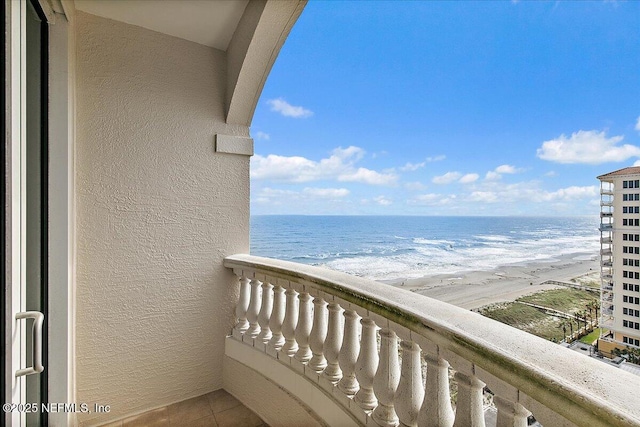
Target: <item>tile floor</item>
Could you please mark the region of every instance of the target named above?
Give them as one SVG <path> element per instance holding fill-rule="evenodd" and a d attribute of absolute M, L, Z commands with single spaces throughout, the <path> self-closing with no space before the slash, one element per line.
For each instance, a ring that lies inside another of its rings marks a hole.
<path fill-rule="evenodd" d="M 126 419 L 105 425 L 102 427 L 268 427 L 265 423 L 255 414 L 223 389 L 211 393 L 151 411 Z"/>

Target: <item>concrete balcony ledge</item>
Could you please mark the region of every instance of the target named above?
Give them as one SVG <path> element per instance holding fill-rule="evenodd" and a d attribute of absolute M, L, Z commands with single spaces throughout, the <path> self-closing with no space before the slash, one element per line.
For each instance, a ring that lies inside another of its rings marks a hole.
<path fill-rule="evenodd" d="M 313 409 L 319 399 L 327 400 L 320 407 L 337 407 L 357 425 L 400 425 L 483 426 L 483 389 L 490 389 L 497 409 L 497 426 L 524 426 L 530 413 L 544 426 L 640 426 L 640 377 L 621 371 L 537 337 L 460 308 L 377 282 L 321 268 L 248 255 L 233 255 L 223 261 L 239 278 L 240 294 L 236 310 L 238 322 L 227 342 L 228 357 L 258 372 L 282 365 L 307 385 L 317 388 L 317 397 L 299 396 L 297 401 L 311 409 L 319 424 L 332 425 L 326 416 Z M 453 370 L 458 387 L 455 413 L 449 397 L 449 369 Z M 263 373 L 281 390 L 294 394 L 287 384 L 278 383 L 279 375 Z M 262 418 L 272 425 L 287 425 L 285 412 L 281 420 Z M 246 405 L 262 416 L 260 406 Z M 249 357 L 240 349 L 251 346 Z M 426 363 L 426 379 L 421 367 Z"/>

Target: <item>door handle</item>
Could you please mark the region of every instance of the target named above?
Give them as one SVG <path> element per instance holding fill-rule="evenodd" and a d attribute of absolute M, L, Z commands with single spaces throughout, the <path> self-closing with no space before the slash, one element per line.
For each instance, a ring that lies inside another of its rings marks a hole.
<path fill-rule="evenodd" d="M 32 328 L 32 367 L 29 367 L 17 370 L 15 374 L 16 377 L 40 373 L 44 370 L 42 363 L 42 334 L 44 318 L 44 314 L 37 311 L 28 311 L 26 312 L 21 312 L 16 314 L 16 320 L 32 318 L 34 320 Z"/>

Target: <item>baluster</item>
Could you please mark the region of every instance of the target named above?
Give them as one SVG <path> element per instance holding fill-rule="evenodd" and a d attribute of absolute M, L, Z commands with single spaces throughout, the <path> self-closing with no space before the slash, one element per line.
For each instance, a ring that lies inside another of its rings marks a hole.
<path fill-rule="evenodd" d="M 424 396 L 424 392 L 422 380 L 420 357 L 420 347 L 414 342 L 402 340 L 401 344 L 402 352 L 402 357 L 401 374 L 395 399 L 395 407 L 401 426 L 413 427 L 417 426 L 418 415 Z"/>
<path fill-rule="evenodd" d="M 359 338 L 358 321 L 359 317 L 355 310 L 348 309 L 344 311 L 345 323 L 343 340 L 339 356 L 339 364 L 343 374 L 342 378 L 337 385 L 339 390 L 349 396 L 353 395 L 357 392 L 359 387 L 355 374 L 355 365 L 357 361 L 359 350 Z"/>
<path fill-rule="evenodd" d="M 496 427 L 527 427 L 527 419 L 530 414 L 522 405 L 503 398 L 497 395 L 495 395 L 493 400 L 498 411 L 497 414 L 497 420 Z"/>
<path fill-rule="evenodd" d="M 365 410 L 373 410 L 377 404 L 377 400 L 373 390 L 373 383 L 378 363 L 377 341 L 376 336 L 377 326 L 373 320 L 363 318 L 361 321 L 362 328 L 361 347 L 359 355 L 356 364 L 356 375 L 360 388 L 354 398 L 361 408 Z"/>
<path fill-rule="evenodd" d="M 271 338 L 272 334 L 269 324 L 273 306 L 273 286 L 269 283 L 265 281 L 262 285 L 262 302 L 258 318 L 258 322 L 260 326 L 260 332 L 256 338 L 260 342 L 267 344 Z"/>
<path fill-rule="evenodd" d="M 271 316 L 269 322 L 269 326 L 272 332 L 272 337 L 268 344 L 268 348 L 275 351 L 279 351 L 282 347 L 285 341 L 284 337 L 282 334 L 282 327 L 285 314 L 285 305 L 284 288 L 281 286 L 275 286 L 273 290 L 273 306 Z"/>
<path fill-rule="evenodd" d="M 424 359 L 427 363 L 425 393 L 424 399 L 420 413 L 418 417 L 418 425 L 421 427 L 451 427 L 454 422 L 454 413 L 451 404 L 449 388 L 449 378 L 448 373 L 449 363 L 440 357 L 424 352 Z"/>
<path fill-rule="evenodd" d="M 303 363 L 307 363 L 311 359 L 312 355 L 309 345 L 309 339 L 312 326 L 312 317 L 313 315 L 312 310 L 311 297 L 308 292 L 299 293 L 299 314 L 298 323 L 295 332 L 295 338 L 299 347 L 294 356 L 295 359 Z"/>
<path fill-rule="evenodd" d="M 249 305 L 250 298 L 250 294 L 249 279 L 244 276 L 242 276 L 239 281 L 240 282 L 239 299 L 236 308 L 236 312 L 237 322 L 234 328 L 234 332 L 239 335 L 243 334 L 247 331 L 249 327 L 249 323 L 247 319 L 247 312 Z"/>
<path fill-rule="evenodd" d="M 285 291 L 286 299 L 286 308 L 285 315 L 282 327 L 282 333 L 285 338 L 285 342 L 281 349 L 281 351 L 291 357 L 298 351 L 298 345 L 295 338 L 295 333 L 298 317 L 298 309 L 297 292 L 291 288 L 290 288 Z"/>
<path fill-rule="evenodd" d="M 454 377 L 458 385 L 458 393 L 455 418 L 454 427 L 485 427 L 483 405 L 483 391 L 484 383 L 479 380 L 473 375 L 468 375 L 458 371 L 455 373 Z"/>
<path fill-rule="evenodd" d="M 381 340 L 380 345 L 380 359 L 374 382 L 374 391 L 379 403 L 372 413 L 372 417 L 377 424 L 381 426 L 397 426 L 399 421 L 394 408 L 394 399 L 400 377 L 400 372 L 398 358 L 398 352 L 397 335 L 391 329 L 382 329 L 380 333 Z"/>
<path fill-rule="evenodd" d="M 252 338 L 256 338 L 260 331 L 260 326 L 258 323 L 258 316 L 261 304 L 261 295 L 260 282 L 256 279 L 251 279 L 250 285 L 251 287 L 251 294 L 249 306 L 247 313 L 247 318 L 249 322 L 249 328 L 246 332 L 248 336 Z"/>
<path fill-rule="evenodd" d="M 324 344 L 327 334 L 327 304 L 321 297 L 315 297 L 313 302 L 314 306 L 313 323 L 310 339 L 310 346 L 312 353 L 312 357 L 308 364 L 308 366 L 316 372 L 319 373 L 323 371 L 327 365 L 327 361 L 324 355 Z"/>
<path fill-rule="evenodd" d="M 324 345 L 324 352 L 327 362 L 327 366 L 323 372 L 323 377 L 335 384 L 342 378 L 342 372 L 339 365 L 339 359 L 340 349 L 342 344 L 343 330 L 342 318 L 341 314 L 342 308 L 337 303 L 332 303 L 328 305 L 329 318 L 328 316 L 328 327 L 327 334 Z"/>

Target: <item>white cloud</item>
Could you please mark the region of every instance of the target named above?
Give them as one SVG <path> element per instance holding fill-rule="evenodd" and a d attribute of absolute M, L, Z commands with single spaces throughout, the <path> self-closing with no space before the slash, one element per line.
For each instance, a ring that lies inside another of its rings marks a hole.
<path fill-rule="evenodd" d="M 568 138 L 563 134 L 559 137 L 555 139 L 543 142 L 542 146 L 537 151 L 537 156 L 544 160 L 567 164 L 579 163 L 590 164 L 599 164 L 607 162 L 619 162 L 624 161 L 632 157 L 640 157 L 640 147 L 634 146 L 629 144 L 617 145 L 625 138 L 622 136 L 615 136 L 608 138 L 605 132 L 591 131 L 579 131 L 574 133 Z"/>
<path fill-rule="evenodd" d="M 351 192 L 347 189 L 343 188 L 320 188 L 306 187 L 301 191 L 297 191 L 266 187 L 258 192 L 254 201 L 260 203 L 272 203 L 276 204 L 289 203 L 292 201 L 300 202 L 301 201 L 312 201 L 315 199 L 334 200 L 341 199 L 348 196 Z"/>
<path fill-rule="evenodd" d="M 496 181 L 501 179 L 502 177 L 502 175 L 498 173 L 493 171 L 488 171 L 485 176 L 485 180 L 490 181 Z"/>
<path fill-rule="evenodd" d="M 406 182 L 404 185 L 405 188 L 412 191 L 421 191 L 427 188 L 428 187 L 420 182 L 416 181 L 414 182 Z"/>
<path fill-rule="evenodd" d="M 463 184 L 473 183 L 479 179 L 479 175 L 475 173 L 471 173 L 465 175 L 460 178 L 459 182 Z"/>
<path fill-rule="evenodd" d="M 543 193 L 543 201 L 565 200 L 572 200 L 595 197 L 598 195 L 598 188 L 595 186 L 572 186 L 566 188 L 560 189 L 556 191 Z"/>
<path fill-rule="evenodd" d="M 442 161 L 446 159 L 446 156 L 444 155 L 440 155 L 432 157 L 427 157 L 426 160 L 428 162 L 433 162 Z"/>
<path fill-rule="evenodd" d="M 434 177 L 432 180 L 433 183 L 438 184 L 448 184 L 460 179 L 461 175 L 459 172 L 448 172 L 443 175 Z"/>
<path fill-rule="evenodd" d="M 351 192 L 347 189 L 343 188 L 307 188 L 309 187 L 303 189 L 303 194 L 308 195 L 313 197 L 328 198 L 340 198 L 348 196 Z"/>
<path fill-rule="evenodd" d="M 451 203 L 456 199 L 457 195 L 445 195 L 433 193 L 429 193 L 425 194 L 419 195 L 411 199 L 407 200 L 407 204 L 411 205 L 415 205 L 438 206 L 447 205 Z"/>
<path fill-rule="evenodd" d="M 264 132 L 260 131 L 258 131 L 257 133 L 256 131 L 255 138 L 257 139 L 268 140 L 270 139 L 270 135 Z"/>
<path fill-rule="evenodd" d="M 300 118 L 306 118 L 312 116 L 313 112 L 301 106 L 294 106 L 290 104 L 282 98 L 267 100 L 267 102 L 270 106 L 271 111 L 277 112 L 287 117 Z"/>
<path fill-rule="evenodd" d="M 317 161 L 298 156 L 281 156 L 272 154 L 267 156 L 255 155 L 251 161 L 251 178 L 258 180 L 270 180 L 282 182 L 298 183 L 322 180 L 336 180 L 342 182 L 356 182 L 374 185 L 392 185 L 396 183 L 398 176 L 393 173 L 382 173 L 361 167 L 356 168 L 355 164 L 362 159 L 365 153 L 363 149 L 353 146 L 345 148 L 339 147 L 333 150 L 331 156 Z"/>
<path fill-rule="evenodd" d="M 470 201 L 486 203 L 493 203 L 498 201 L 498 196 L 496 192 L 490 191 L 475 191 L 470 194 L 469 199 Z"/>
<path fill-rule="evenodd" d="M 392 203 L 392 201 L 384 196 L 381 195 L 374 198 L 373 201 L 380 205 L 385 206 L 391 205 Z"/>
<path fill-rule="evenodd" d="M 468 197 L 468 201 L 474 202 L 491 203 L 499 202 L 504 203 L 532 202 L 536 203 L 545 202 L 556 202 L 571 201 L 594 198 L 598 196 L 598 188 L 595 186 L 572 186 L 552 191 L 542 190 L 538 181 L 524 182 L 502 186 L 497 189 L 480 189 L 471 193 Z"/>
<path fill-rule="evenodd" d="M 360 167 L 355 171 L 349 171 L 342 174 L 337 177 L 337 180 L 343 182 L 356 182 L 373 185 L 393 185 L 397 180 L 397 176 L 392 173 L 381 173 L 368 169 Z"/>
<path fill-rule="evenodd" d="M 519 173 L 524 171 L 524 169 L 515 167 L 507 164 L 504 164 L 497 167 L 492 171 L 487 172 L 485 176 L 485 180 L 490 181 L 497 181 L 501 179 L 503 174 L 514 174 Z"/>
<path fill-rule="evenodd" d="M 633 165 L 634 166 L 640 166 L 640 160 L 636 160 Z"/>
<path fill-rule="evenodd" d="M 557 173 L 554 171 L 550 171 L 546 173 L 545 172 L 544 176 L 549 177 L 553 177 L 557 176 Z"/>
<path fill-rule="evenodd" d="M 640 131 L 640 116 L 639 116 L 635 125 L 635 130 L 636 130 Z"/>
<path fill-rule="evenodd" d="M 410 171 L 414 171 L 425 166 L 426 164 L 426 160 L 425 162 L 417 163 L 412 163 L 408 162 L 403 166 L 399 168 L 400 171 L 405 172 Z"/>
<path fill-rule="evenodd" d="M 515 166 L 505 164 L 504 165 L 498 166 L 495 170 L 496 173 L 503 174 L 514 174 L 518 172 L 519 170 L 514 167 Z"/>
<path fill-rule="evenodd" d="M 408 162 L 403 166 L 397 169 L 403 172 L 414 171 L 425 166 L 427 163 L 436 162 L 444 160 L 447 156 L 441 155 L 432 157 L 428 157 L 422 162 L 418 163 L 414 163 Z"/>

